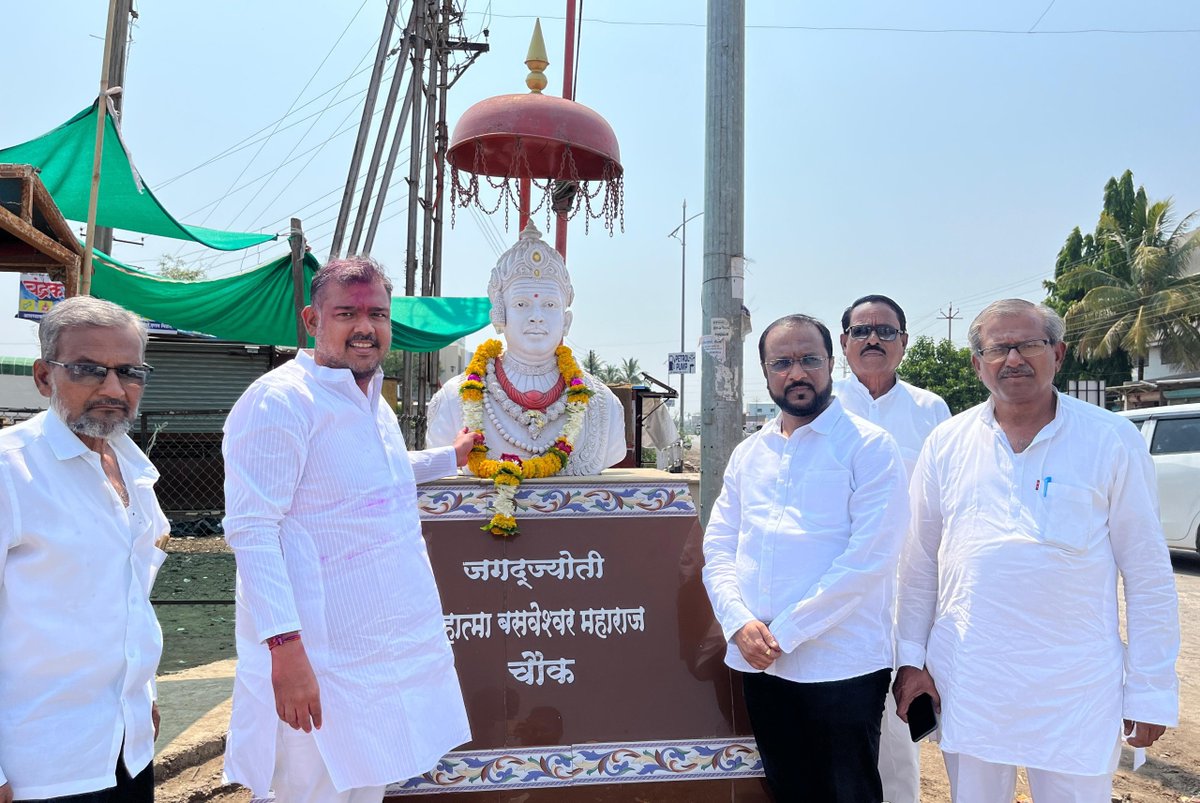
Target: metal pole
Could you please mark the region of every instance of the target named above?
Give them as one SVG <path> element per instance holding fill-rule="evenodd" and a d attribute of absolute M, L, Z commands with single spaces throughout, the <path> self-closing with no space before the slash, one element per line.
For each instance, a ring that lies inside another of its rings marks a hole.
<path fill-rule="evenodd" d="M 420 160 L 423 124 L 421 104 L 425 95 L 424 82 L 424 62 L 428 37 L 426 7 L 424 0 L 416 0 L 417 14 L 414 26 L 416 40 L 412 49 L 412 100 L 408 187 L 407 230 L 405 276 L 405 296 L 416 296 L 416 281 L 419 259 L 417 248 L 418 213 L 420 209 Z M 408 424 L 408 431 L 404 433 L 407 443 L 414 444 L 415 428 L 413 384 L 416 355 L 405 351 L 403 359 L 403 382 L 401 390 L 401 401 L 404 419 Z"/>
<path fill-rule="evenodd" d="M 359 251 L 359 242 L 362 235 L 382 156 L 390 128 L 396 100 L 398 96 L 411 41 L 408 35 L 416 15 L 416 8 L 414 4 L 402 40 L 393 77 L 376 137 L 368 172 L 364 179 L 364 184 L 356 217 L 346 252 L 354 254 L 369 253 L 369 248 L 365 251 Z M 393 139 L 399 140 L 399 132 Z"/>
<path fill-rule="evenodd" d="M 117 10 L 114 19 L 113 35 L 110 41 L 105 44 L 110 53 L 110 64 L 108 72 L 108 82 L 110 87 L 122 89 L 112 97 L 115 123 L 120 127 L 124 92 L 126 53 L 129 36 L 129 22 L 132 11 L 132 0 L 117 0 Z M 111 255 L 113 244 L 113 230 L 109 227 L 98 226 L 96 230 L 96 240 L 95 247 L 106 254 Z"/>
<path fill-rule="evenodd" d="M 305 247 L 305 241 L 300 218 L 291 218 L 289 242 L 291 249 L 291 266 L 293 282 L 293 302 L 296 325 L 297 349 L 304 349 L 308 343 L 308 335 L 301 313 L 305 305 L 304 301 L 303 266 Z"/>
<path fill-rule="evenodd" d="M 95 245 L 96 223 L 104 137 L 107 120 L 107 110 L 110 66 L 112 51 L 110 45 L 112 41 L 119 0 L 110 0 L 106 30 L 104 53 L 97 106 L 97 126 L 94 150 L 93 167 L 86 225 L 85 247 L 81 269 L 79 293 L 83 295 L 89 295 L 92 275 L 92 256 Z"/>
<path fill-rule="evenodd" d="M 707 18 L 704 268 L 703 302 L 703 333 L 707 335 L 702 362 L 702 436 L 701 511 L 704 525 L 721 488 L 722 478 L 731 453 L 741 438 L 743 366 L 741 261 L 744 245 L 744 162 L 745 0 L 709 0 Z"/>
<path fill-rule="evenodd" d="M 680 353 L 686 351 L 685 344 L 686 285 L 686 243 L 687 205 L 685 198 L 682 207 L 681 240 L 682 249 L 681 266 L 681 328 Z M 681 439 L 684 435 L 685 420 L 684 411 L 684 393 L 686 374 L 681 372 L 679 375 L 680 379 L 679 398 L 679 432 Z"/>
<path fill-rule="evenodd" d="M 393 137 L 388 157 L 364 242 L 362 253 L 367 254 L 371 253 L 380 222 L 391 180 L 402 142 L 402 133 L 407 126 L 408 118 L 419 79 L 411 76 Z"/>
<path fill-rule="evenodd" d="M 347 179 L 332 240 L 330 255 L 331 259 L 340 255 L 344 235 L 357 182 L 357 177 L 369 134 L 378 92 L 400 0 L 389 0 L 388 6 L 372 72 L 356 142 L 353 151 Z"/>
<path fill-rule="evenodd" d="M 576 31 L 576 0 L 567 0 L 566 7 L 565 41 L 564 48 L 564 73 L 562 98 L 574 101 L 574 74 Z M 555 245 L 556 249 L 565 261 L 567 253 L 568 222 L 566 211 L 555 214 Z"/>

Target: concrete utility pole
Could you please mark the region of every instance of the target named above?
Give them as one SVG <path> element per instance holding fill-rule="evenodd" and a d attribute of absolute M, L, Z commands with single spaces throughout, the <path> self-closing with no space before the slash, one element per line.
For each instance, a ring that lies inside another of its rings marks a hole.
<path fill-rule="evenodd" d="M 732 451 L 742 437 L 743 334 L 742 323 L 744 228 L 744 166 L 745 0 L 709 0 L 707 20 L 704 265 L 702 350 L 701 497 L 702 525 L 706 523 L 721 486 L 723 474 Z"/>
<path fill-rule="evenodd" d="M 954 309 L 952 302 L 948 306 L 948 310 L 944 312 L 940 311 L 939 319 L 946 320 L 948 328 L 947 335 L 947 339 L 953 343 L 952 334 L 952 327 L 953 321 L 961 318 Z M 961 309 L 957 311 L 962 312 Z"/>
<path fill-rule="evenodd" d="M 115 0 L 116 14 L 113 24 L 113 31 L 111 40 L 105 44 L 109 52 L 108 87 L 121 87 L 122 91 L 111 96 L 115 116 L 115 123 L 120 127 L 123 108 L 124 87 L 129 35 L 129 24 L 131 17 L 136 18 L 136 13 L 132 9 L 132 0 Z M 113 239 L 113 232 L 111 228 L 97 226 L 95 247 L 106 254 L 112 255 Z"/>

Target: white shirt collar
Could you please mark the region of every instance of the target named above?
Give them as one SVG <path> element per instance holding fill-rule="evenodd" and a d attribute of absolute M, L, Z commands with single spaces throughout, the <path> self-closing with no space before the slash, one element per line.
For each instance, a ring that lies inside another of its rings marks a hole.
<path fill-rule="evenodd" d="M 837 422 L 844 414 L 841 402 L 836 397 L 832 397 L 829 405 L 814 419 L 807 424 L 796 429 L 793 434 L 805 429 L 809 429 L 820 434 L 827 434 L 832 431 Z M 780 413 L 763 428 L 763 432 L 784 437 L 782 430 L 782 413 Z"/>
<path fill-rule="evenodd" d="M 361 393 L 361 389 L 349 368 L 337 368 L 321 365 L 315 362 L 314 351 L 310 349 L 303 349 L 298 351 L 296 361 L 303 367 L 305 371 L 324 384 L 341 387 L 352 385 L 355 391 Z M 383 372 L 381 368 L 377 368 L 371 379 L 366 397 L 372 401 L 380 396 L 382 392 Z"/>

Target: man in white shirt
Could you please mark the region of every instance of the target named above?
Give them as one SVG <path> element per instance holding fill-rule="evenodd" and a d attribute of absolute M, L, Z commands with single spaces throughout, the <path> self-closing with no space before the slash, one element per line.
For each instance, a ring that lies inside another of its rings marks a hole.
<path fill-rule="evenodd" d="M 835 383 L 835 394 L 847 410 L 884 428 L 898 443 L 907 472 L 911 473 L 924 441 L 936 426 L 950 417 L 949 409 L 942 397 L 898 379 L 896 371 L 903 358 L 908 341 L 905 312 L 893 299 L 882 295 L 868 295 L 855 300 L 843 313 L 840 343 L 852 375 Z M 884 798 L 891 803 L 917 803 L 920 795 L 919 747 L 912 741 L 908 726 L 895 715 L 894 699 L 888 694 L 881 729 L 879 768 Z"/>
<path fill-rule="evenodd" d="M 139 318 L 113 303 L 89 297 L 73 297 L 55 305 L 39 322 L 41 358 L 34 363 L 34 380 L 41 394 L 50 398 L 50 409 L 0 433 L 0 802 L 67 798 L 74 803 L 147 803 L 153 800 L 153 744 L 159 723 L 152 684 L 162 650 L 161 632 L 149 599 L 150 587 L 165 554 L 154 543 L 170 529 L 152 490 L 159 474 L 127 435 L 151 369 L 144 362 L 146 331 Z"/>
<path fill-rule="evenodd" d="M 735 448 L 704 536 L 704 582 L 728 644 L 726 664 L 742 672 L 746 703 L 769 785 L 777 799 L 878 803 L 883 799 L 877 767 L 881 717 L 893 662 L 892 628 L 896 563 L 907 524 L 907 500 L 904 465 L 895 441 L 880 428 L 843 410 L 832 394 L 832 337 L 821 321 L 795 314 L 774 322 L 760 336 L 759 351 L 770 395 L 782 413 Z"/>
<path fill-rule="evenodd" d="M 902 718 L 915 695 L 928 692 L 941 707 L 940 741 L 955 802 L 987 803 L 1012 801 L 1017 767 L 1025 765 L 1033 797 L 1040 803 L 1108 801 L 1123 733 L 1133 747 L 1147 747 L 1178 721 L 1178 683 L 1174 667 L 1179 648 L 1178 610 L 1173 575 L 1158 516 L 1154 470 L 1143 439 L 1130 421 L 1056 391 L 1052 382 L 1065 353 L 1063 320 L 1049 308 L 1016 298 L 992 303 L 972 322 L 969 333 L 975 371 L 991 393 L 990 400 L 958 415 L 932 433 L 921 454 L 912 481 L 913 526 L 902 559 L 898 626 L 899 672 L 894 694 Z M 1123 579 L 1127 645 L 1121 641 L 1117 578 Z"/>
<path fill-rule="evenodd" d="M 261 798 L 273 787 L 276 799 L 290 803 L 379 803 L 387 784 L 430 770 L 445 753 L 471 738 L 437 589 L 417 517 L 415 481 L 454 474 L 474 443 L 466 434 L 450 446 L 409 455 L 394 412 L 381 396 L 381 363 L 391 344 L 391 283 L 378 265 L 368 258 L 355 257 L 328 262 L 314 277 L 303 318 L 316 347 L 255 381 L 232 410 L 225 426 L 226 502 L 225 534 L 238 562 L 237 641 L 239 658 L 225 768 L 227 779 L 250 787 Z"/>

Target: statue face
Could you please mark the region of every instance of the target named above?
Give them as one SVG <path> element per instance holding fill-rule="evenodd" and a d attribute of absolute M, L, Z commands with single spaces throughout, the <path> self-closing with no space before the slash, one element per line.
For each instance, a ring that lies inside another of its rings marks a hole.
<path fill-rule="evenodd" d="M 556 282 L 550 280 L 521 278 L 512 282 L 504 291 L 505 311 L 504 332 L 508 350 L 520 360 L 541 362 L 551 358 L 569 326 L 569 314 L 566 310 L 562 293 Z"/>

